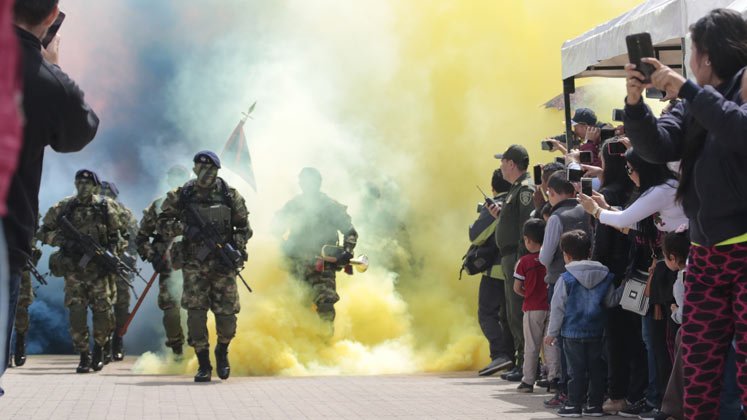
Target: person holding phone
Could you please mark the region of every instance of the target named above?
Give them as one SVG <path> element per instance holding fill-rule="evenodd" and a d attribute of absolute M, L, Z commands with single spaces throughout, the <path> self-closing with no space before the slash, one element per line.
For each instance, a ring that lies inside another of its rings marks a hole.
<path fill-rule="evenodd" d="M 79 151 L 92 141 L 98 129 L 99 119 L 84 99 L 84 94 L 75 82 L 59 67 L 59 37 L 55 37 L 48 48 L 43 48 L 41 41 L 59 15 L 58 0 L 16 0 L 14 4 L 14 21 L 16 35 L 20 45 L 23 74 L 23 113 L 25 117 L 23 136 L 23 145 L 16 170 L 11 181 L 8 199 L 8 214 L 3 220 L 9 254 L 10 282 L 10 322 L 13 321 L 23 267 L 31 254 L 32 237 L 37 223 L 39 193 L 44 152 L 47 145 L 57 152 L 66 153 Z"/>
<path fill-rule="evenodd" d="M 578 108 L 575 112 L 571 120 L 573 132 L 577 138 L 581 139 L 582 143 L 578 150 L 583 151 L 591 152 L 592 161 L 588 163 L 594 166 L 600 166 L 598 154 L 599 152 L 599 146 L 602 140 L 602 129 L 605 124 L 600 124 L 594 111 L 588 108 Z M 565 154 L 569 152 L 567 145 L 553 139 L 546 139 L 553 144 L 553 149 Z"/>
<path fill-rule="evenodd" d="M 747 339 L 743 333 L 747 328 L 747 305 L 735 303 L 747 301 L 747 178 L 744 173 L 747 162 L 747 113 L 742 92 L 747 84 L 747 24 L 738 12 L 726 9 L 714 9 L 690 27 L 691 40 L 690 66 L 695 80 L 687 80 L 670 68 L 651 58 L 643 59 L 655 67 L 651 85 L 667 92 L 667 98 L 682 98 L 671 111 L 657 119 L 642 98 L 643 89 L 650 86 L 641 82 L 643 78 L 633 65 L 627 65 L 627 96 L 625 100 L 625 124 L 627 133 L 637 151 L 647 160 L 660 163 L 681 160 L 679 171 L 680 181 L 675 197 L 690 220 L 690 233 L 693 247 L 688 261 L 682 331 L 684 373 L 689 379 L 685 385 L 685 414 L 687 418 L 718 418 L 724 358 L 735 331 L 742 331 L 737 337 L 738 375 L 742 392 L 742 403 L 747 407 Z"/>

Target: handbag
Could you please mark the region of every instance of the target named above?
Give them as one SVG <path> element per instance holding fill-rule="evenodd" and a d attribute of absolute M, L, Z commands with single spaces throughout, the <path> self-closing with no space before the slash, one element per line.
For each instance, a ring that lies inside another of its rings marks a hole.
<path fill-rule="evenodd" d="M 650 275 L 646 271 L 636 270 L 626 281 L 622 297 L 620 301 L 620 306 L 624 309 L 638 314 L 644 316 L 648 312 L 649 304 L 649 297 L 646 291 Z"/>

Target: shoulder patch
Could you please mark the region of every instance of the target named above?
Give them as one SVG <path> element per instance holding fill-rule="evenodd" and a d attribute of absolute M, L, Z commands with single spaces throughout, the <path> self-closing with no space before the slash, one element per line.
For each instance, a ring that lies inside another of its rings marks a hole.
<path fill-rule="evenodd" d="M 519 198 L 520 201 L 523 206 L 527 206 L 532 202 L 533 194 L 530 190 L 525 190 L 520 193 Z"/>

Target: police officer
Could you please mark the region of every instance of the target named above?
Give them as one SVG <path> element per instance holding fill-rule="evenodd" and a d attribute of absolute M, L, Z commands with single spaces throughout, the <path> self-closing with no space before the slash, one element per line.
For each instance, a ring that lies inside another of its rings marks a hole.
<path fill-rule="evenodd" d="M 166 196 L 154 200 L 144 211 L 135 241 L 137 246 L 137 250 L 142 259 L 151 263 L 159 275 L 159 283 L 158 306 L 163 312 L 162 322 L 166 333 L 166 346 L 171 348 L 176 358 L 180 359 L 183 354 L 184 335 L 181 324 L 181 307 L 176 295 L 177 287 L 181 287 L 172 276 L 172 269 L 168 252 L 169 241 L 164 240 L 162 236 L 156 232 L 157 220 L 162 211 L 162 204 Z M 180 165 L 176 165 L 168 170 L 167 181 L 171 188 L 181 187 L 189 178 L 189 173 L 186 167 Z"/>
<path fill-rule="evenodd" d="M 322 180 L 321 175 L 317 169 L 308 167 L 302 169 L 299 175 L 299 181 L 302 193 L 286 203 L 276 215 L 273 228 L 276 235 L 288 234 L 283 244 L 283 251 L 288 260 L 290 272 L 296 278 L 304 281 L 312 287 L 313 299 L 318 315 L 331 324 L 335 317 L 334 305 L 340 298 L 336 291 L 336 271 L 347 265 L 352 257 L 357 241 L 358 235 L 347 212 L 347 208 L 320 191 Z M 343 234 L 342 254 L 338 255 L 336 263 L 322 262 L 319 258 L 325 245 L 339 246 L 339 233 Z"/>
<path fill-rule="evenodd" d="M 112 276 L 109 278 L 113 281 L 112 290 L 117 292 L 113 298 L 114 331 L 112 331 L 111 348 L 111 356 L 114 361 L 121 361 L 124 357 L 123 338 L 116 333 L 124 326 L 129 316 L 130 298 L 130 284 L 134 278 L 134 274 L 130 274 L 129 281 L 117 276 Z M 126 207 L 122 202 L 118 201 L 119 191 L 113 182 L 105 181 L 101 181 L 101 194 L 113 200 L 119 205 L 118 214 L 122 218 L 122 222 L 127 228 L 127 244 L 126 253 L 121 256 L 123 260 L 134 266 L 135 262 L 134 256 L 137 255 L 137 248 L 134 240 L 137 234 L 138 228 L 138 223 L 131 210 Z"/>
<path fill-rule="evenodd" d="M 50 256 L 49 265 L 53 276 L 63 276 L 65 280 L 65 306 L 69 308 L 70 332 L 75 349 L 80 353 L 80 363 L 76 371 L 80 373 L 87 373 L 92 369 L 97 372 L 103 368 L 103 352 L 113 329 L 112 300 L 112 274 L 95 259 L 88 261 L 79 243 L 62 227 L 63 217 L 69 221 L 71 225 L 81 233 L 89 236 L 100 245 L 116 255 L 120 255 L 126 247 L 127 226 L 121 223 L 121 219 L 117 214 L 118 206 L 112 199 L 94 194 L 100 186 L 99 177 L 92 171 L 83 168 L 76 173 L 75 178 L 76 195 L 64 199 L 50 208 L 44 217 L 38 236 L 43 244 L 61 248 Z M 94 344 L 92 358 L 89 350 L 89 332 L 87 324 L 87 310 L 90 306 L 92 311 Z"/>
<path fill-rule="evenodd" d="M 520 381 L 522 377 L 523 353 L 524 346 L 523 331 L 523 315 L 522 308 L 523 298 L 513 291 L 513 282 L 508 279 L 513 279 L 515 266 L 519 258 L 527 253 L 522 236 L 522 227 L 534 209 L 533 200 L 535 186 L 527 171 L 529 164 L 529 156 L 527 151 L 522 145 L 512 145 L 502 154 L 495 155 L 501 162 L 500 168 L 504 179 L 511 183 L 511 187 L 501 207 L 493 206 L 489 209 L 492 215 L 498 219 L 495 234 L 495 239 L 501 254 L 501 264 L 505 280 L 506 309 L 509 327 L 517 356 L 515 369 L 501 377 L 511 381 Z"/>
<path fill-rule="evenodd" d="M 22 273 L 21 281 L 18 300 L 16 308 L 15 327 L 16 337 L 15 335 L 14 361 L 16 366 L 23 366 L 26 361 L 26 336 L 28 331 L 30 319 L 28 309 L 33 302 L 35 295 L 32 285 L 31 273 L 27 267 Z M 32 243 L 32 256 L 28 263 L 36 266 L 41 256 L 41 251 Z"/>
<path fill-rule="evenodd" d="M 507 322 L 505 277 L 501 265 L 501 256 L 495 241 L 495 232 L 498 221 L 489 213 L 489 209 L 483 206 L 476 221 L 469 228 L 469 235 L 472 245 L 486 248 L 493 251 L 490 255 L 495 255 L 495 263 L 484 272 L 480 283 L 478 295 L 478 319 L 481 329 L 489 344 L 491 362 L 477 373 L 481 376 L 490 376 L 501 370 L 511 368 L 513 364 L 514 346 L 511 333 Z M 510 183 L 503 179 L 501 169 L 493 171 L 491 182 L 494 202 L 501 204 L 505 201 L 506 196 L 511 187 Z"/>
<path fill-rule="evenodd" d="M 240 309 L 236 278 L 242 262 L 232 260 L 230 265 L 221 256 L 220 252 L 231 250 L 241 252 L 240 259 L 246 260 L 246 245 L 252 234 L 248 219 L 248 213 L 243 197 L 217 175 L 221 165 L 218 156 L 210 151 L 201 151 L 194 156 L 194 172 L 197 178 L 168 193 L 161 207 L 162 212 L 158 217 L 158 231 L 167 242 L 182 234 L 184 239 L 172 245 L 172 263 L 174 269 L 182 269 L 184 279 L 182 305 L 187 311 L 188 343 L 194 347 L 200 365 L 194 378 L 196 382 L 207 382 L 211 380 L 212 367 L 210 363 L 207 323 L 207 311 L 211 310 L 215 317 L 217 337 L 215 352 L 218 376 L 222 379 L 229 378 L 228 346 L 236 331 L 236 315 Z M 227 246 L 218 249 L 209 248 L 204 236 L 205 230 L 199 219 L 220 235 L 218 239 Z"/>

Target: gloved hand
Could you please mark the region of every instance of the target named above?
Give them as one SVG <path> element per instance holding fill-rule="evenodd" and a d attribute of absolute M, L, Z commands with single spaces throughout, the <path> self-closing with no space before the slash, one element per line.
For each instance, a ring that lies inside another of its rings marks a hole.
<path fill-rule="evenodd" d="M 351 259 L 353 258 L 353 254 L 347 251 L 344 251 L 337 259 L 337 265 L 340 266 L 345 266 L 349 264 Z"/>

